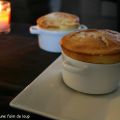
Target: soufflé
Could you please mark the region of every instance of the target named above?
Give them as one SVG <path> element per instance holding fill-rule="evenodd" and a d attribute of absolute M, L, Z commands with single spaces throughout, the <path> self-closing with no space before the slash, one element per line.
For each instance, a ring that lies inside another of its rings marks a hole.
<path fill-rule="evenodd" d="M 77 32 L 72 33 L 67 35 L 64 37 L 63 38 L 60 43 L 63 51 L 67 56 L 76 60 L 90 63 L 103 64 L 111 64 L 120 62 L 120 33 L 112 30 L 104 29 L 91 29 L 87 30 L 84 30 Z"/>
<path fill-rule="evenodd" d="M 78 28 L 80 25 L 79 17 L 75 15 L 69 13 L 61 12 L 53 12 L 38 18 L 37 21 L 37 25 L 41 28 L 49 30 L 69 30 Z"/>

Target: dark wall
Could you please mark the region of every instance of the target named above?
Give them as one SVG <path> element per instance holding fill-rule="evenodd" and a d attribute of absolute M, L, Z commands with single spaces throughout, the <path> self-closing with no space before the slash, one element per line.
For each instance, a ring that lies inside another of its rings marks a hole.
<path fill-rule="evenodd" d="M 117 5 L 117 28 L 120 33 L 120 0 L 117 0 L 118 4 Z"/>
<path fill-rule="evenodd" d="M 83 24 L 87 25 L 89 29 L 90 28 L 100 28 L 111 29 L 115 30 L 120 31 L 120 0 L 61 0 L 61 11 L 69 12 L 77 15 L 80 17 L 80 23 Z M 111 3 L 113 7 L 114 6 L 116 7 L 111 8 Z"/>
<path fill-rule="evenodd" d="M 41 16 L 48 13 L 50 10 L 49 4 L 49 0 L 10 0 L 11 2 L 12 11 L 11 9 L 12 17 L 12 19 L 11 17 L 12 22 L 17 22 L 26 23 L 30 23 L 34 24 L 36 23 L 36 19 Z"/>

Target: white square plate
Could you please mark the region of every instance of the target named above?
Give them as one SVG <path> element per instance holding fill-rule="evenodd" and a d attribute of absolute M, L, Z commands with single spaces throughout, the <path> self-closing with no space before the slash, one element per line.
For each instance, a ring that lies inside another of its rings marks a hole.
<path fill-rule="evenodd" d="M 120 88 L 117 89 L 117 90 L 110 94 L 104 95 L 93 95 L 83 94 L 79 92 L 77 92 L 68 87 L 63 83 L 61 75 L 62 65 L 62 58 L 61 56 L 52 64 L 41 74 L 29 85 L 17 96 L 10 102 L 10 106 L 27 111 L 52 118 L 56 119 L 65 120 L 120 120 Z"/>

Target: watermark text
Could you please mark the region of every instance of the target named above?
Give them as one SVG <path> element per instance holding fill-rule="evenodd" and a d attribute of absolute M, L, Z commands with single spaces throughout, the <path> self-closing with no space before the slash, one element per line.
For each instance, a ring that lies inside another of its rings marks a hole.
<path fill-rule="evenodd" d="M 16 114 L 18 115 L 10 114 L 1 114 L 0 117 L 0 119 L 17 119 L 15 118 L 20 119 L 30 119 L 30 115 L 24 114 Z"/>

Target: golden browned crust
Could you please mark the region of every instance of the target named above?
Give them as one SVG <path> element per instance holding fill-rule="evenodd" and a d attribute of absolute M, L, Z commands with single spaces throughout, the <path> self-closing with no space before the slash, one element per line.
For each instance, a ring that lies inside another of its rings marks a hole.
<path fill-rule="evenodd" d="M 85 30 L 77 32 L 72 33 L 67 35 L 62 39 L 60 44 L 61 44 L 62 49 L 65 54 L 70 57 L 77 60 L 92 63 L 105 64 L 116 63 L 120 62 L 120 33 L 111 30 L 103 29 L 105 30 L 92 29 L 90 30 Z"/>
<path fill-rule="evenodd" d="M 40 28 L 52 30 L 68 30 L 78 28 L 80 25 L 79 21 L 79 17 L 75 15 L 67 13 L 61 12 L 55 12 L 48 14 L 37 19 L 37 24 Z"/>

